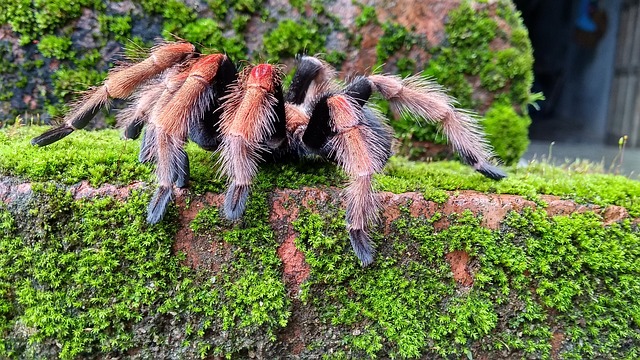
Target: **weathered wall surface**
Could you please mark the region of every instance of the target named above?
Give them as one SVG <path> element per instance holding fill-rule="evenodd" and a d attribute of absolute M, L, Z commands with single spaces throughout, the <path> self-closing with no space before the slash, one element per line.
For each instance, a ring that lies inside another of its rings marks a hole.
<path fill-rule="evenodd" d="M 345 178 L 333 167 L 322 163 L 287 164 L 264 166 L 256 180 L 245 216 L 233 224 L 217 214 L 225 184 L 214 177 L 215 158 L 192 146 L 188 147 L 193 177 L 188 190 L 179 191 L 167 217 L 155 227 L 145 223 L 146 207 L 153 189 L 149 185 L 149 167 L 136 163 L 137 142 L 122 142 L 115 131 L 79 132 L 47 148 L 31 148 L 28 140 L 43 128 L 10 128 L 0 134 L 0 357 L 15 358 L 253 358 L 452 358 L 497 359 L 530 358 L 637 358 L 639 345 L 640 271 L 640 183 L 623 177 L 563 170 L 542 164 L 510 171 L 510 177 L 500 182 L 490 181 L 457 163 L 418 164 L 394 158 L 376 182 L 384 208 L 373 238 L 378 252 L 374 265 L 361 269 L 348 243 L 340 188 Z"/>

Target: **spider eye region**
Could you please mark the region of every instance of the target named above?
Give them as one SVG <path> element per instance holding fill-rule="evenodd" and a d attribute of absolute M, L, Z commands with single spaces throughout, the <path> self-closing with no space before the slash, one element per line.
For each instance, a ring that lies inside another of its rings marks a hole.
<path fill-rule="evenodd" d="M 274 85 L 276 81 L 276 74 L 274 70 L 272 65 L 266 64 L 260 64 L 251 69 L 251 70 L 247 84 L 250 86 L 258 86 L 269 92 L 274 92 Z"/>

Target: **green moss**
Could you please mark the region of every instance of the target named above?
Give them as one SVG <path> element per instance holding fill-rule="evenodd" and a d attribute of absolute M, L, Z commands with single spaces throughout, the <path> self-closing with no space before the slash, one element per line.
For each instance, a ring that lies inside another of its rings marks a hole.
<path fill-rule="evenodd" d="M 59 27 L 66 24 L 70 20 L 80 16 L 82 8 L 87 7 L 97 9 L 103 9 L 104 5 L 102 2 L 93 0 L 83 0 L 79 1 L 69 0 L 58 0 L 54 1 L 42 0 L 19 0 L 17 1 L 11 1 L 7 3 L 0 15 L 0 24 L 8 23 L 12 26 L 13 30 L 21 35 L 21 45 L 26 45 L 39 38 L 44 35 L 50 34 Z"/>
<path fill-rule="evenodd" d="M 355 269 L 341 215 L 323 210 L 319 213 L 304 211 L 293 225 L 300 234 L 296 244 L 304 252 L 311 269 L 310 279 L 305 284 L 303 298 L 346 343 L 351 358 L 383 356 L 408 358 L 427 357 L 457 358 L 479 353 L 492 357 L 526 358 L 550 358 L 552 332 L 556 331 L 568 335 L 560 354 L 567 358 L 601 357 L 632 358 L 637 355 L 637 348 L 628 345 L 639 342 L 637 316 L 640 288 L 637 245 L 640 240 L 640 233 L 627 222 L 609 227 L 603 227 L 598 216 L 589 213 L 549 218 L 542 210 L 511 214 L 498 232 L 479 227 L 480 221 L 469 212 L 449 220 L 454 223 L 446 229 L 435 233 L 429 219 L 410 217 L 406 213 L 393 223 L 391 236 L 376 237 L 379 258 L 373 267 L 363 270 Z M 473 287 L 460 291 L 451 278 L 451 271 L 443 255 L 456 250 L 466 251 L 478 264 Z"/>
<path fill-rule="evenodd" d="M 527 106 L 537 97 L 530 93 L 533 76 L 533 55 L 527 32 L 517 15 L 513 13 L 513 5 L 506 1 L 496 3 L 496 14 L 504 19 L 513 27 L 510 34 L 503 33 L 487 10 L 475 10 L 469 1 L 464 1 L 459 8 L 450 12 L 445 28 L 448 42 L 437 48 L 431 49 L 434 56 L 423 74 L 434 78 L 448 90 L 449 94 L 458 100 L 460 107 L 472 109 L 487 105 L 493 110 L 484 124 L 493 124 L 495 117 L 507 117 L 497 113 L 497 109 L 502 109 L 507 114 L 506 106 L 512 106 L 520 116 L 510 123 L 514 128 L 508 128 L 505 132 L 518 134 L 517 140 L 498 132 L 490 133 L 496 129 L 487 129 L 493 146 L 506 163 L 511 163 L 526 150 L 527 140 L 522 138 L 527 134 L 530 121 L 526 111 Z M 447 140 L 438 134 L 438 129 L 435 125 L 420 126 L 415 124 L 411 118 L 404 117 L 393 126 L 397 131 L 405 134 L 405 138 L 415 141 L 427 141 L 444 144 Z M 474 97 L 472 82 L 478 81 L 481 85 L 478 91 L 487 91 L 491 98 L 488 104 L 479 104 L 479 98 Z M 499 40 L 512 46 L 506 49 L 494 50 L 491 43 L 495 40 Z M 499 130 L 504 130 L 509 126 L 504 126 Z M 498 103 L 506 105 L 501 107 Z"/>
<path fill-rule="evenodd" d="M 391 223 L 391 233 L 384 235 L 379 227 L 372 232 L 378 253 L 374 266 L 362 269 L 351 249 L 344 221 L 345 213 L 338 197 L 303 204 L 293 225 L 297 233 L 296 243 L 311 270 L 299 296 L 319 332 L 304 342 L 309 356 L 331 350 L 335 358 L 396 357 L 455 358 L 479 354 L 511 357 L 550 358 L 552 333 L 561 332 L 566 340 L 560 354 L 567 358 L 636 358 L 639 322 L 640 276 L 637 226 L 628 221 L 604 227 L 600 216 L 590 213 L 549 218 L 543 210 L 511 213 L 496 231 L 480 228 L 480 220 L 469 213 L 447 218 L 451 226 L 435 231 L 433 223 L 444 218 L 438 214 L 429 219 L 409 215 L 408 206 L 400 207 L 401 215 Z M 256 179 L 243 220 L 233 223 L 222 219 L 216 207 L 205 207 L 189 225 L 196 243 L 210 245 L 213 270 L 192 271 L 181 266 L 184 256 L 172 253 L 177 220 L 173 206 L 161 225 L 148 226 L 144 220 L 151 189 L 131 194 L 125 203 L 112 199 L 73 200 L 71 194 L 53 184 L 32 183 L 34 194 L 26 203 L 0 207 L 0 356 L 14 358 L 47 353 L 64 358 L 117 356 L 130 349 L 151 358 L 158 347 L 196 357 L 219 355 L 242 358 L 261 344 L 271 346 L 292 317 L 292 302 L 282 281 L 282 265 L 276 251 L 279 245 L 269 222 L 269 197 L 274 187 L 342 185 L 346 178 L 333 166 L 319 161 L 264 166 Z M 510 170 L 510 177 L 497 183 L 456 162 L 417 164 L 395 157 L 376 181 L 379 190 L 424 192 L 425 197 L 443 203 L 451 190 L 472 189 L 487 192 L 519 194 L 541 202 L 538 194 L 553 194 L 587 203 L 624 205 L 634 217 L 640 216 L 640 183 L 620 176 L 570 172 L 543 164 Z M 78 132 L 46 148 L 33 148 L 27 140 L 44 129 L 11 127 L 0 132 L 0 172 L 22 177 L 27 181 L 52 180 L 69 184 L 88 178 L 94 186 L 107 182 L 125 184 L 135 180 L 149 181 L 149 167 L 136 163 L 137 142 L 120 140 L 117 131 Z M 191 144 L 187 149 L 191 160 L 193 194 L 224 190 L 224 180 L 215 179 L 215 158 Z M 469 253 L 474 277 L 473 288 L 461 288 L 454 280 L 444 255 L 457 249 Z M 97 145 L 105 151 L 91 153 Z"/>
<path fill-rule="evenodd" d="M 496 101 L 486 113 L 484 118 L 481 123 L 485 130 L 488 140 L 493 146 L 496 155 L 508 165 L 516 164 L 525 153 L 529 145 L 528 128 L 532 120 L 527 116 L 521 116 L 516 113 L 511 104 L 503 104 Z"/>
<path fill-rule="evenodd" d="M 157 227 L 153 233 L 140 230 L 144 225 L 144 210 L 147 197 L 133 196 L 127 204 L 120 204 L 111 199 L 104 199 L 91 202 L 73 202 L 69 194 L 57 190 L 54 186 L 34 184 L 33 189 L 36 194 L 31 203 L 31 208 L 24 227 L 41 229 L 27 238 L 16 235 L 17 225 L 5 228 L 1 242 L 3 263 L 12 258 L 11 264 L 3 268 L 12 284 L 9 290 L 14 308 L 12 323 L 30 328 L 29 342 L 38 343 L 53 337 L 61 344 L 59 357 L 72 358 L 92 350 L 127 349 L 132 345 L 132 336 L 128 331 L 130 321 L 138 322 L 142 320 L 147 309 L 169 289 L 165 274 L 180 274 L 179 258 L 171 254 L 171 232 L 169 227 Z M 106 237 L 102 235 L 114 224 L 117 229 Z M 39 201 L 43 207 L 33 207 Z M 20 350 L 8 348 L 9 352 Z"/>
<path fill-rule="evenodd" d="M 383 34 L 376 45 L 377 65 L 379 66 L 387 62 L 391 56 L 398 52 L 408 52 L 417 42 L 415 36 L 408 30 L 400 24 L 389 22 L 382 23 Z M 415 69 L 401 69 L 409 72 L 406 75 L 410 74 Z"/>
<path fill-rule="evenodd" d="M 293 57 L 299 54 L 316 54 L 324 51 L 324 37 L 317 25 L 310 21 L 306 20 L 296 21 L 287 19 L 279 23 L 277 27 L 267 34 L 264 39 L 264 45 L 265 51 L 270 57 L 280 59 L 287 57 Z"/>
<path fill-rule="evenodd" d="M 75 52 L 71 51 L 70 50 L 72 43 L 71 39 L 67 37 L 60 37 L 52 35 L 43 36 L 38 44 L 38 49 L 43 56 L 50 58 L 65 59 L 69 59 L 75 57 Z"/>
<path fill-rule="evenodd" d="M 109 33 L 118 41 L 124 44 L 128 42 L 131 37 L 131 31 L 132 27 L 131 22 L 131 16 L 119 16 L 99 15 L 98 19 L 102 33 Z"/>
<path fill-rule="evenodd" d="M 229 10 L 228 5 L 227 6 L 228 1 L 226 0 L 208 0 L 207 3 L 209 7 L 216 19 L 220 20 L 224 20 Z"/>
<path fill-rule="evenodd" d="M 377 23 L 377 16 L 375 7 L 371 6 L 361 6 L 361 13 L 355 18 L 355 22 L 357 29 L 361 28 L 366 25 L 372 23 Z"/>
<path fill-rule="evenodd" d="M 125 184 L 138 179 L 149 180 L 150 169 L 137 163 L 138 144 L 133 142 L 120 140 L 118 132 L 114 131 L 90 132 L 80 130 L 63 140 L 45 148 L 30 146 L 30 138 L 35 136 L 44 131 L 47 127 L 23 127 L 15 128 L 0 132 L 0 168 L 3 173 L 25 178 L 35 181 L 55 180 L 64 184 L 73 184 L 86 179 L 93 185 L 97 185 L 109 182 L 120 184 Z M 104 151 L 94 151 L 96 145 Z"/>
<path fill-rule="evenodd" d="M 492 193 L 520 195 L 535 200 L 542 194 L 553 195 L 583 203 L 601 205 L 616 205 L 626 207 L 632 216 L 636 217 L 640 216 L 640 182 L 625 177 L 575 170 L 569 171 L 543 163 L 535 163 L 523 168 L 512 168 L 508 173 L 508 177 L 498 182 L 486 178 L 469 167 L 457 162 L 416 163 L 400 158 L 392 158 L 384 171 L 384 176 L 375 177 L 381 190 L 400 192 L 413 190 L 418 191 L 428 191 L 432 188 L 451 191 L 466 189 Z"/>
<path fill-rule="evenodd" d="M 177 34 L 186 40 L 212 51 L 223 52 L 227 54 L 233 59 L 243 59 L 247 51 L 244 41 L 240 37 L 236 36 L 229 37 L 223 33 L 223 29 L 215 20 L 204 18 L 200 18 L 180 28 Z"/>
<path fill-rule="evenodd" d="M 277 245 L 265 214 L 267 195 L 252 197 L 242 226 L 234 228 L 218 218 L 215 209 L 200 214 L 194 221 L 202 236 L 212 236 L 215 242 L 224 240 L 232 248 L 217 272 L 196 272 L 181 265 L 184 256 L 172 252 L 175 230 L 170 221 L 150 227 L 145 220 L 149 194 L 133 193 L 124 203 L 110 198 L 74 201 L 70 194 L 50 184 L 33 183 L 34 196 L 29 202 L 29 212 L 12 215 L 4 206 L 0 211 L 0 264 L 4 268 L 0 278 L 0 356 L 20 357 L 31 352 L 39 353 L 46 344 L 54 342 L 60 345 L 49 350 L 64 360 L 100 354 L 110 357 L 134 349 L 145 352 L 150 341 L 160 347 L 166 346 L 172 351 L 178 350 L 189 358 L 210 356 L 216 353 L 230 356 L 251 345 L 244 343 L 243 336 L 259 338 L 264 342 L 274 342 L 276 330 L 286 325 L 290 307 L 281 278 L 280 262 L 276 253 Z M 177 338 L 157 330 L 169 324 L 180 334 Z M 13 332 L 15 327 L 31 328 L 27 335 Z M 133 335 L 140 332 L 156 334 L 152 339 Z M 216 337 L 222 330 L 228 334 L 225 338 Z M 13 219 L 20 215 L 20 225 Z"/>
<path fill-rule="evenodd" d="M 621 176 L 594 173 L 588 168 L 578 168 L 569 171 L 543 163 L 535 163 L 527 167 L 510 169 L 508 177 L 501 181 L 494 181 L 486 178 L 469 167 L 457 162 L 417 163 L 398 157 L 392 157 L 382 175 L 376 176 L 376 188 L 381 191 L 391 191 L 397 193 L 412 191 L 424 192 L 426 198 L 439 202 L 445 201 L 448 196 L 446 192 L 467 189 L 495 193 L 521 195 L 535 200 L 542 194 L 554 195 L 584 203 L 600 205 L 618 205 L 627 208 L 634 217 L 640 216 L 640 182 Z M 137 163 L 138 141 L 123 141 L 116 130 L 92 131 L 77 131 L 63 140 L 44 148 L 34 147 L 29 143 L 30 139 L 44 131 L 46 127 L 11 127 L 0 131 L 0 171 L 32 181 L 54 180 L 66 184 L 72 184 L 85 179 L 95 186 L 107 183 L 126 184 L 136 180 L 150 181 L 150 167 Z M 344 174 L 333 165 L 323 161 L 308 160 L 301 162 L 291 162 L 263 166 L 260 172 L 272 186 L 283 188 L 295 188 L 318 185 L 342 185 L 346 180 Z M 217 172 L 216 157 L 190 143 L 187 150 L 191 160 L 191 189 L 199 194 L 209 191 L 220 192 L 224 190 L 225 181 L 215 176 Z M 97 145 L 106 150 L 100 152 L 90 151 Z"/>

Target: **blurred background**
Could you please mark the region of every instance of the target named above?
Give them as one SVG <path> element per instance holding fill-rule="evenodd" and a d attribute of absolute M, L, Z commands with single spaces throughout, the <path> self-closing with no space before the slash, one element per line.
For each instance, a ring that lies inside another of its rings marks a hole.
<path fill-rule="evenodd" d="M 521 12 L 524 23 L 528 28 L 534 55 L 534 82 L 532 91 L 543 93 L 546 99 L 538 102 L 539 109 L 530 108 L 531 119 L 530 136 L 533 141 L 525 158 L 532 158 L 534 154 L 547 154 L 550 141 L 555 141 L 556 155 L 561 158 L 587 158 L 597 161 L 604 159 L 606 165 L 617 155 L 620 139 L 626 136 L 627 158 L 623 167 L 628 172 L 640 170 L 640 153 L 636 150 L 640 145 L 640 0 L 610 0 L 604 1 L 582 0 L 516 0 L 515 4 Z"/>

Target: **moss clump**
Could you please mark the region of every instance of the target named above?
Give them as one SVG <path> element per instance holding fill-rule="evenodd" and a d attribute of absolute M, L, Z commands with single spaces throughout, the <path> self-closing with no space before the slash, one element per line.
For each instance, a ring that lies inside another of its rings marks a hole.
<path fill-rule="evenodd" d="M 376 46 L 377 66 L 381 66 L 388 61 L 391 56 L 399 52 L 408 52 L 411 48 L 413 46 L 417 44 L 417 38 L 408 30 L 399 24 L 390 22 L 386 22 L 382 24 L 383 34 Z M 407 64 L 400 69 L 401 74 L 406 76 L 412 73 L 415 70 Z M 372 15 L 364 13 L 367 10 L 362 10 L 365 18 Z"/>
<path fill-rule="evenodd" d="M 525 211 L 522 215 L 512 213 L 498 232 L 479 227 L 479 221 L 468 212 L 456 219 L 448 229 L 434 233 L 432 222 L 438 220 L 411 217 L 406 213 L 392 224 L 392 234 L 374 237 L 378 248 L 378 260 L 373 267 L 362 270 L 356 267 L 339 214 L 306 210 L 293 225 L 300 234 L 296 244 L 303 251 L 312 271 L 304 286 L 303 298 L 322 320 L 320 327 L 329 327 L 339 342 L 323 339 L 323 351 L 341 354 L 338 358 L 382 357 L 421 358 L 454 358 L 484 354 L 489 358 L 551 358 L 551 334 L 565 334 L 565 345 L 558 352 L 565 358 L 605 357 L 632 358 L 638 355 L 636 344 L 640 341 L 636 310 L 640 304 L 639 254 L 636 250 L 640 233 L 627 222 L 603 228 L 597 215 L 586 214 L 548 218 L 543 211 Z M 461 289 L 453 280 L 444 254 L 460 250 L 472 256 L 475 282 L 471 288 Z"/>
<path fill-rule="evenodd" d="M 72 43 L 70 38 L 66 37 L 60 37 L 52 35 L 48 35 L 43 37 L 38 44 L 38 49 L 43 56 L 50 58 L 65 59 L 69 59 L 75 57 L 75 52 L 71 51 L 70 50 Z"/>
<path fill-rule="evenodd" d="M 271 57 L 276 59 L 280 59 L 284 57 L 293 57 L 299 54 L 316 54 L 324 51 L 324 38 L 318 26 L 312 22 L 307 20 L 296 21 L 290 20 L 285 20 L 279 23 L 277 27 L 265 36 L 264 41 L 265 52 Z"/>
<path fill-rule="evenodd" d="M 3 10 L 0 15 L 0 24 L 8 23 L 12 26 L 13 30 L 21 35 L 21 45 L 26 45 L 35 40 L 38 40 L 41 36 L 53 33 L 57 28 L 65 24 L 70 20 L 80 16 L 82 8 L 88 7 L 97 9 L 101 9 L 105 6 L 100 1 L 90 0 L 72 1 L 74 0 L 58 0 L 54 1 L 40 0 L 18 0 L 8 2 L 3 6 Z"/>
<path fill-rule="evenodd" d="M 201 18 L 184 26 L 180 28 L 179 33 L 184 39 L 207 49 L 211 49 L 212 51 L 223 52 L 230 56 L 231 59 L 243 59 L 246 55 L 247 50 L 243 40 L 237 36 L 225 36 L 223 27 L 218 24 L 214 19 Z"/>
<path fill-rule="evenodd" d="M 527 167 L 510 169 L 508 178 L 498 181 L 491 181 L 469 167 L 457 162 L 415 163 L 399 157 L 392 157 L 382 174 L 376 176 L 376 189 L 400 193 L 410 191 L 424 192 L 426 198 L 439 202 L 446 201 L 447 192 L 466 189 L 492 193 L 521 195 L 536 200 L 541 194 L 555 195 L 582 203 L 601 205 L 618 205 L 627 208 L 632 216 L 640 218 L 640 182 L 624 177 L 591 172 L 588 168 L 580 168 L 567 171 L 544 163 L 534 163 Z M 150 181 L 151 168 L 136 161 L 140 141 L 123 141 L 116 130 L 88 131 L 77 131 L 63 140 L 44 148 L 34 147 L 29 143 L 30 139 L 44 131 L 47 127 L 9 127 L 0 131 L 0 172 L 30 181 L 54 180 L 66 184 L 73 184 L 86 179 L 95 187 L 106 183 L 127 184 L 133 181 Z M 263 165 L 259 173 L 272 185 L 281 188 L 299 188 L 305 186 L 328 185 L 342 186 L 346 180 L 345 175 L 333 165 L 323 161 L 309 160 L 298 162 L 289 162 Z M 225 180 L 217 177 L 216 157 L 191 143 L 187 147 L 191 165 L 191 190 L 200 195 L 207 191 L 224 192 Z M 106 150 L 100 152 L 90 151 L 97 145 Z"/>
<path fill-rule="evenodd" d="M 433 224 L 443 217 L 412 217 L 404 207 L 386 235 L 380 227 L 371 232 L 379 254 L 373 266 L 362 270 L 350 247 L 344 221 L 343 204 L 337 196 L 302 203 L 293 226 L 297 233 L 296 245 L 304 254 L 311 271 L 298 298 L 304 303 L 295 306 L 282 280 L 282 265 L 276 251 L 279 244 L 269 223 L 269 197 L 273 189 L 344 184 L 345 178 L 333 165 L 312 161 L 268 165 L 259 171 L 243 219 L 233 224 L 221 218 L 216 207 L 205 207 L 190 224 L 194 244 L 206 244 L 214 265 L 195 271 L 182 266 L 183 255 L 173 253 L 177 219 L 173 206 L 162 224 L 150 226 L 144 221 L 151 188 L 131 194 L 125 202 L 112 199 L 75 200 L 69 192 L 51 183 L 32 183 L 33 193 L 0 207 L 0 353 L 0 357 L 106 358 L 139 354 L 140 358 L 228 356 L 246 358 L 262 348 L 265 357 L 282 355 L 283 327 L 301 319 L 315 330 L 305 337 L 301 356 L 313 357 L 331 353 L 337 358 L 383 357 L 444 358 L 484 355 L 488 358 L 550 358 L 552 336 L 559 334 L 565 339 L 558 353 L 567 358 L 637 358 L 640 287 L 640 230 L 629 221 L 604 227 L 601 218 L 593 213 L 549 218 L 543 210 L 512 213 L 496 231 L 484 229 L 471 213 L 448 217 L 450 227 L 435 232 Z M 379 191 L 421 191 L 436 202 L 447 201 L 448 191 L 463 189 L 524 195 L 544 206 L 539 194 L 553 194 L 587 203 L 623 205 L 633 217 L 640 217 L 640 183 L 623 177 L 566 171 L 543 164 L 510 170 L 510 177 L 497 183 L 456 162 L 419 164 L 393 157 L 383 174 L 375 178 Z M 137 142 L 121 141 L 116 131 L 80 132 L 46 148 L 33 148 L 27 140 L 44 129 L 12 127 L 0 131 L 0 172 L 21 177 L 26 181 L 51 179 L 70 184 L 88 178 L 94 185 L 149 180 L 149 167 L 136 163 Z M 215 158 L 191 144 L 187 149 L 192 163 L 192 194 L 224 190 L 224 181 L 215 178 Z M 444 254 L 460 250 L 470 255 L 474 286 L 462 287 L 455 282 Z M 100 154 L 88 152 L 98 146 L 106 150 Z"/>
<path fill-rule="evenodd" d="M 194 271 L 181 265 L 184 256 L 172 252 L 175 230 L 171 223 L 171 215 L 160 225 L 148 226 L 145 219 L 149 194 L 134 193 L 124 203 L 109 198 L 75 202 L 70 194 L 52 184 L 37 184 L 33 185 L 34 194 L 25 209 L 8 211 L 4 205 L 0 210 L 0 264 L 3 269 L 0 282 L 0 357 L 36 357 L 48 354 L 65 359 L 121 356 L 131 349 L 145 357 L 164 358 L 169 353 L 180 353 L 189 358 L 234 354 L 257 346 L 246 342 L 246 337 L 263 344 L 274 341 L 276 330 L 287 324 L 289 303 L 282 283 L 276 243 L 264 213 L 266 198 L 253 197 L 243 226 L 233 229 L 217 218 L 215 211 L 199 215 L 195 222 L 206 229 L 201 235 L 215 234 L 217 241 L 226 241 L 232 248 L 218 272 Z M 227 336 L 217 337 L 223 331 Z"/>
<path fill-rule="evenodd" d="M 486 113 L 481 123 L 487 134 L 487 138 L 492 145 L 496 155 L 507 164 L 514 164 L 518 162 L 521 157 L 526 151 L 530 142 L 528 136 L 528 130 L 531 120 L 528 116 L 520 116 L 513 108 L 511 104 L 506 104 L 495 102 L 492 106 Z"/>
<path fill-rule="evenodd" d="M 79 131 L 63 140 L 47 147 L 35 147 L 30 144 L 30 139 L 44 131 L 47 127 L 27 127 L 11 128 L 0 132 L 0 170 L 5 174 L 21 177 L 33 181 L 44 181 L 53 180 L 65 184 L 73 184 L 83 180 L 88 180 L 92 185 L 97 186 L 105 183 L 126 184 L 136 180 L 149 180 L 150 169 L 137 162 L 138 142 L 122 141 L 117 131 L 90 132 L 84 131 Z M 96 146 L 103 151 L 95 151 Z"/>
<path fill-rule="evenodd" d="M 446 190 L 453 191 L 466 189 L 489 193 L 521 195 L 545 205 L 540 199 L 540 195 L 553 195 L 573 200 L 579 203 L 602 205 L 600 206 L 615 205 L 625 207 L 633 217 L 640 217 L 640 182 L 625 177 L 577 170 L 568 171 L 545 163 L 535 163 L 523 168 L 516 168 L 508 171 L 508 177 L 500 181 L 493 181 L 484 177 L 469 167 L 457 162 L 417 163 L 400 158 L 392 158 L 384 171 L 384 176 L 377 176 L 376 180 L 380 189 L 398 193 L 408 191 L 420 191 L 431 193 Z"/>
<path fill-rule="evenodd" d="M 100 24 L 101 32 L 106 33 L 112 34 L 115 39 L 121 43 L 126 44 L 131 38 L 131 31 L 132 27 L 131 23 L 132 19 L 129 15 L 125 16 L 121 16 L 99 15 L 98 20 Z"/>

